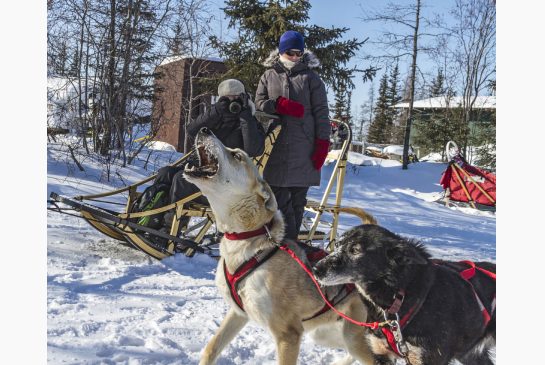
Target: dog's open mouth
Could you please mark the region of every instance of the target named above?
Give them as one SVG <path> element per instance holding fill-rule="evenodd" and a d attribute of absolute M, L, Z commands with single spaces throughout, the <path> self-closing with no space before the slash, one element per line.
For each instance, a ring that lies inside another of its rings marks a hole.
<path fill-rule="evenodd" d="M 218 171 L 218 160 L 215 155 L 208 150 L 204 144 L 199 144 L 191 154 L 186 164 L 184 169 L 184 173 L 193 177 L 201 178 L 206 177 L 211 177 L 215 175 Z"/>

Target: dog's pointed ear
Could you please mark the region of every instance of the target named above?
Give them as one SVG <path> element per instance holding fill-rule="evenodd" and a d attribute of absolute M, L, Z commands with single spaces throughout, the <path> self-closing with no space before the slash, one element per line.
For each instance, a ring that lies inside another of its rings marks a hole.
<path fill-rule="evenodd" d="M 263 199 L 265 204 L 265 208 L 269 211 L 276 212 L 278 209 L 276 199 L 272 190 L 270 187 L 264 180 L 260 179 L 259 182 L 260 186 L 257 190 L 259 197 L 260 195 Z"/>
<path fill-rule="evenodd" d="M 427 259 L 416 249 L 414 249 L 412 245 L 408 244 L 394 244 L 393 246 L 387 249 L 386 254 L 388 258 L 400 264 L 407 265 L 411 264 L 420 265 L 424 265 L 428 263 Z"/>

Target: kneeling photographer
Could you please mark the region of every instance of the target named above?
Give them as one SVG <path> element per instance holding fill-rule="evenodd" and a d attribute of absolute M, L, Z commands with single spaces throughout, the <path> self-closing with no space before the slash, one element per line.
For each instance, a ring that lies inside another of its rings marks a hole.
<path fill-rule="evenodd" d="M 215 104 L 188 125 L 187 132 L 193 142 L 199 130 L 204 127 L 210 129 L 223 144 L 230 148 L 239 148 L 245 151 L 251 157 L 260 156 L 264 150 L 265 133 L 262 126 L 254 116 L 255 106 L 249 97 L 241 81 L 234 79 L 229 79 L 220 83 L 218 87 L 219 98 Z M 183 178 L 183 166 L 176 167 L 166 166 L 158 170 L 156 182 L 168 183 L 172 181 L 169 194 L 169 203 L 173 203 L 200 190 L 195 185 L 188 182 Z M 170 227 L 174 214 L 173 210 L 164 215 L 165 228 Z M 189 217 L 181 217 L 179 228 L 188 224 Z M 207 198 L 200 196 L 195 202 L 203 204 L 208 204 Z"/>

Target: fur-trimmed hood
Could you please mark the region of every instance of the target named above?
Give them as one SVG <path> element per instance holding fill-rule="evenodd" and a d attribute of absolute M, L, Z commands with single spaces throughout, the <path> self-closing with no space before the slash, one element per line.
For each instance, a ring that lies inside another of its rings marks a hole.
<path fill-rule="evenodd" d="M 321 65 L 320 61 L 312 51 L 305 50 L 302 58 L 300 62 L 306 64 L 309 69 L 317 68 Z M 279 61 L 280 55 L 278 49 L 272 51 L 262 64 L 266 67 L 271 67 L 275 65 Z"/>

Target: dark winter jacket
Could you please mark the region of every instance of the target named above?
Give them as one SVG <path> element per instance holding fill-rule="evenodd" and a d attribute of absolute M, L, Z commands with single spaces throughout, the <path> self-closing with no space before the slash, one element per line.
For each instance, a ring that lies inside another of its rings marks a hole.
<path fill-rule="evenodd" d="M 315 139 L 329 140 L 331 130 L 329 119 L 329 113 L 326 90 L 323 82 L 312 68 L 318 67 L 320 63 L 313 53 L 306 51 L 301 61 L 290 70 L 284 67 L 280 61 L 278 51 L 274 51 L 263 65 L 270 67 L 262 76 L 259 82 L 256 93 L 256 109 L 269 113 L 275 113 L 275 100 L 280 96 L 299 102 L 304 106 L 304 117 L 300 119 L 283 115 L 281 116 L 282 130 L 275 144 L 271 155 L 264 170 L 264 178 L 270 185 L 282 187 L 299 187 L 318 186 L 320 182 L 320 170 L 316 170 L 311 159 L 314 148 Z"/>
<path fill-rule="evenodd" d="M 228 102 L 223 101 L 221 97 L 216 104 L 212 105 L 210 109 L 202 114 L 188 125 L 187 132 L 193 141 L 198 132 L 202 127 L 206 127 L 210 129 L 226 147 L 233 148 L 239 148 L 245 151 L 251 157 L 260 156 L 264 150 L 265 131 L 262 126 L 253 115 L 250 106 L 244 109 L 238 114 L 231 113 L 228 109 Z"/>

